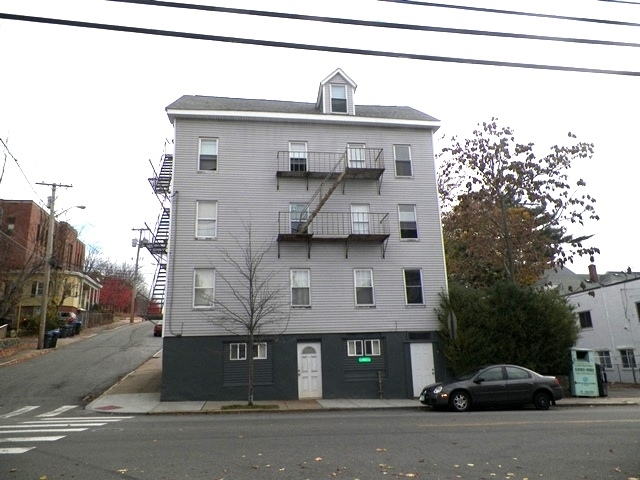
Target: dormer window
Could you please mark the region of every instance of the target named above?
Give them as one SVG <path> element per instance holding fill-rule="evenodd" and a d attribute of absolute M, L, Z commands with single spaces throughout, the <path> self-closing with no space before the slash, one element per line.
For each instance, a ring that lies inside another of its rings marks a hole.
<path fill-rule="evenodd" d="M 331 111 L 334 113 L 347 113 L 347 96 L 346 85 L 330 85 L 331 97 Z"/>

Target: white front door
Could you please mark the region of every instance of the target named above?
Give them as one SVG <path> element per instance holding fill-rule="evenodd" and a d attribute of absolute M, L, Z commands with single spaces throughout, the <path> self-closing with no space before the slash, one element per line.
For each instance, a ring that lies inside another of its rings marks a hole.
<path fill-rule="evenodd" d="M 431 343 L 410 343 L 411 362 L 413 385 L 413 396 L 418 398 L 423 387 L 430 384 L 435 383 L 435 375 L 433 353 L 433 348 Z"/>
<path fill-rule="evenodd" d="M 299 399 L 322 398 L 322 382 L 321 359 L 321 354 L 320 343 L 315 342 L 313 343 L 298 343 L 297 347 L 298 351 L 298 383 Z"/>

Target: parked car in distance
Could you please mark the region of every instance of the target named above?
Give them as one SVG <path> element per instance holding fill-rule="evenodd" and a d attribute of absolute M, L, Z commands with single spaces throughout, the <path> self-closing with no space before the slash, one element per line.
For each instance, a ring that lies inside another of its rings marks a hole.
<path fill-rule="evenodd" d="M 158 321 L 154 326 L 154 331 L 153 329 L 154 336 L 162 336 L 163 321 Z"/>
<path fill-rule="evenodd" d="M 546 410 L 558 400 L 563 399 L 563 392 L 559 382 L 555 377 L 542 375 L 521 366 L 501 364 L 479 367 L 468 373 L 459 376 L 451 380 L 426 386 L 421 393 L 419 401 L 423 404 L 437 408 L 449 408 L 458 412 L 468 411 L 472 407 L 519 406 L 531 404 L 537 409 Z"/>

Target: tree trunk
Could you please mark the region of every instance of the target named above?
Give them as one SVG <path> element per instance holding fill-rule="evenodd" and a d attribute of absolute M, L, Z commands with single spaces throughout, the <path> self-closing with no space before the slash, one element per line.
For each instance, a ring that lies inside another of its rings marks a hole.
<path fill-rule="evenodd" d="M 253 383 L 254 365 L 253 346 L 254 340 L 254 336 L 253 331 L 249 331 L 249 340 L 247 348 L 248 362 L 248 406 L 253 406 Z"/>

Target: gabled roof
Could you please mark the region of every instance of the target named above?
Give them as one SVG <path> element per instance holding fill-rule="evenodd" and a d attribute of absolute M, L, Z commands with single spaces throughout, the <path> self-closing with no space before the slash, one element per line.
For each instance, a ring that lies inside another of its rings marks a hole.
<path fill-rule="evenodd" d="M 217 116 L 225 112 L 231 115 L 235 112 L 247 114 L 252 112 L 258 114 L 273 114 L 314 116 L 319 118 L 328 116 L 317 109 L 314 103 L 280 101 L 272 100 L 235 98 L 189 95 L 184 95 L 165 108 L 171 121 L 177 116 L 191 115 L 198 117 L 210 115 Z M 438 119 L 410 107 L 402 106 L 396 106 L 358 105 L 355 117 L 362 118 L 400 120 L 423 122 L 439 122 Z"/>
<path fill-rule="evenodd" d="M 322 101 L 323 96 L 324 86 L 338 75 L 342 77 L 346 81 L 349 86 L 351 86 L 354 92 L 357 88 L 356 84 L 350 77 L 346 75 L 342 69 L 338 68 L 323 80 L 320 82 L 316 104 L 316 108 L 320 108 Z"/>

